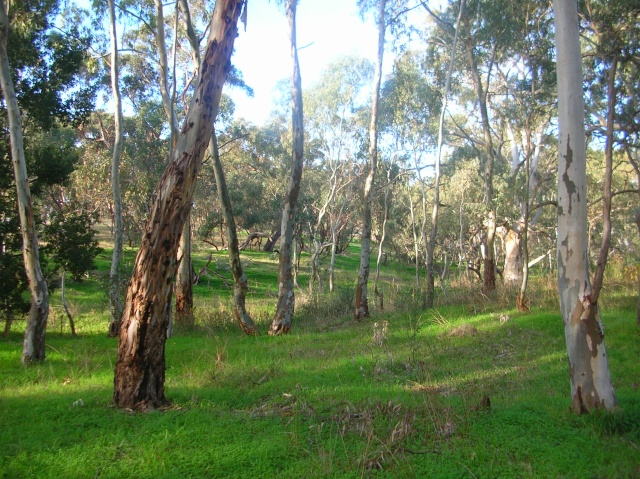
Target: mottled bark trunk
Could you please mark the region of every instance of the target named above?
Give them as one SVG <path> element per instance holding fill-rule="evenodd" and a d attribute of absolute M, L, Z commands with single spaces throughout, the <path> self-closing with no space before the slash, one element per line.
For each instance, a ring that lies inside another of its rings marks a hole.
<path fill-rule="evenodd" d="M 386 28 L 385 13 L 386 0 L 378 0 L 378 16 L 377 20 L 378 34 L 378 47 L 375 76 L 372 97 L 371 116 L 369 130 L 369 170 L 363 193 L 363 211 L 360 264 L 355 297 L 355 306 L 354 319 L 359 320 L 369 316 L 368 291 L 368 281 L 370 269 L 371 239 L 372 222 L 371 211 L 371 198 L 374 181 L 377 169 L 378 114 L 384 45 Z"/>
<path fill-rule="evenodd" d="M 0 84 L 3 93 L 9 124 L 9 131 L 11 147 L 11 154 L 17 193 L 17 199 L 23 244 L 23 258 L 30 291 L 31 303 L 25 331 L 22 355 L 23 364 L 45 361 L 45 335 L 47 320 L 49 312 L 49 295 L 47 286 L 40 266 L 38 245 L 24 153 L 22 125 L 22 119 L 16 96 L 7 53 L 7 40 L 9 29 L 8 9 L 5 0 L 0 0 Z"/>
<path fill-rule="evenodd" d="M 286 334 L 290 331 L 295 307 L 295 295 L 292 274 L 292 246 L 294 227 L 296 222 L 297 204 L 302 176 L 304 139 L 303 108 L 300 71 L 297 52 L 296 31 L 296 14 L 297 0 L 287 0 L 286 11 L 290 29 L 291 52 L 293 63 L 293 72 L 291 81 L 292 93 L 292 134 L 293 140 L 291 174 L 289 179 L 282 218 L 279 257 L 279 269 L 278 276 L 279 288 L 277 308 L 269 331 L 270 335 Z"/>
<path fill-rule="evenodd" d="M 210 26 L 209 38 L 202 65 L 200 79 L 189 109 L 189 113 L 181 130 L 174 153 L 159 183 L 156 197 L 135 263 L 135 268 L 127 293 L 126 305 L 121 323 L 114 383 L 114 402 L 120 408 L 153 409 L 169 404 L 164 390 L 165 370 L 165 343 L 170 314 L 173 283 L 176 270 L 176 255 L 181 232 L 190 210 L 198 173 L 205 150 L 210 140 L 213 126 L 217 113 L 223 85 L 229 67 L 234 41 L 238 33 L 237 22 L 245 2 L 241 0 L 219 0 L 216 4 Z"/>
<path fill-rule="evenodd" d="M 503 276 L 505 285 L 513 287 L 522 284 L 523 268 L 524 261 L 522 251 L 522 234 L 506 225 L 502 225 L 495 230 L 502 240 L 505 252 L 505 258 L 503 270 Z"/>
<path fill-rule="evenodd" d="M 110 22 L 111 50 L 111 86 L 114 103 L 114 127 L 115 133 L 113 145 L 111 168 L 111 186 L 113 205 L 114 238 L 109 280 L 109 302 L 111 316 L 109 330 L 109 336 L 113 337 L 117 336 L 123 311 L 123 300 L 121 290 L 122 262 L 124 235 L 123 206 L 120 185 L 120 165 L 123 148 L 123 121 L 122 104 L 119 85 L 119 57 L 117 40 L 115 6 L 113 0 L 108 0 Z"/>
<path fill-rule="evenodd" d="M 195 318 L 193 312 L 193 271 L 191 257 L 191 226 L 190 215 L 188 215 L 183 227 L 177 254 L 178 266 L 176 278 L 175 301 L 175 323 L 190 326 L 194 324 Z"/>
<path fill-rule="evenodd" d="M 235 316 L 244 332 L 248 335 L 257 335 L 260 333 L 246 309 L 246 296 L 248 289 L 248 281 L 242 267 L 238 242 L 237 231 L 230 198 L 222 165 L 219 154 L 216 135 L 214 130 L 211 139 L 210 148 L 217 191 L 226 224 L 230 268 L 234 277 L 234 290 L 233 299 Z"/>
<path fill-rule="evenodd" d="M 588 269 L 587 230 L 586 159 L 586 145 L 584 127 L 584 107 L 582 87 L 581 53 L 579 39 L 577 2 L 573 0 L 553 0 L 556 37 L 558 90 L 559 130 L 558 187 L 558 229 L 557 240 L 558 262 L 558 285 L 570 370 L 572 408 L 577 413 L 585 413 L 598 408 L 613 409 L 616 405 L 616 400 L 610 376 L 603 329 L 597 302 L 593 301 Z"/>

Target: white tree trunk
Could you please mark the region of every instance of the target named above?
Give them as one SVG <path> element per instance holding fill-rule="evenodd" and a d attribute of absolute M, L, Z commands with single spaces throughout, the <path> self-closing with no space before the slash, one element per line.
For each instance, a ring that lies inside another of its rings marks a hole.
<path fill-rule="evenodd" d="M 378 49 L 375 76 L 372 97 L 372 103 L 369 133 L 369 170 L 363 191 L 363 212 L 360 265 L 356 291 L 354 316 L 356 320 L 369 316 L 368 293 L 368 279 L 370 270 L 371 238 L 372 223 L 371 214 L 371 197 L 377 168 L 378 108 L 379 101 L 386 26 L 385 21 L 385 12 L 386 0 L 378 0 L 378 16 L 377 20 L 378 30 Z"/>
<path fill-rule="evenodd" d="M 11 148 L 11 154 L 16 185 L 18 206 L 23 244 L 23 256 L 31 297 L 31 305 L 27 320 L 23 345 L 22 360 L 23 364 L 45 360 L 45 336 L 46 326 L 49 310 L 49 292 L 39 263 L 38 241 L 36 233 L 30 191 L 28 181 L 24 151 L 21 115 L 13 83 L 7 52 L 7 39 L 9 32 L 8 7 L 4 0 L 0 0 L 0 82 L 7 110 Z"/>
<path fill-rule="evenodd" d="M 554 0 L 557 61 L 559 126 L 558 188 L 558 218 L 557 241 L 558 285 L 570 370 L 572 408 L 577 413 L 585 413 L 598 408 L 612 409 L 617 404 L 610 376 L 604 338 L 603 328 L 597 303 L 592 301 L 592 291 L 588 269 L 588 259 L 586 175 L 586 146 L 584 126 L 583 82 L 579 38 L 577 0 Z"/>
<path fill-rule="evenodd" d="M 289 179 L 281 223 L 281 230 L 282 236 L 280 241 L 278 281 L 279 285 L 278 302 L 276 312 L 269 331 L 270 335 L 286 334 L 290 331 L 295 307 L 295 296 L 292 273 L 292 247 L 294 227 L 296 222 L 297 206 L 303 167 L 304 139 L 303 107 L 300 70 L 297 51 L 296 32 L 296 10 L 298 0 L 287 0 L 286 11 L 290 29 L 291 52 L 293 64 L 293 70 L 291 82 L 292 90 L 292 134 L 293 140 L 291 174 Z"/>
<path fill-rule="evenodd" d="M 111 321 L 109 331 L 110 336 L 117 336 L 123 309 L 120 287 L 121 279 L 121 269 L 124 235 L 123 206 L 120 185 L 120 165 L 123 147 L 123 123 L 122 104 L 119 85 L 119 59 L 116 26 L 115 8 L 113 0 L 108 0 L 110 19 L 111 49 L 111 85 L 114 102 L 114 128 L 115 132 L 112 155 L 111 172 L 111 183 L 113 204 L 114 226 L 114 243 L 110 271 L 109 299 L 110 303 Z"/>

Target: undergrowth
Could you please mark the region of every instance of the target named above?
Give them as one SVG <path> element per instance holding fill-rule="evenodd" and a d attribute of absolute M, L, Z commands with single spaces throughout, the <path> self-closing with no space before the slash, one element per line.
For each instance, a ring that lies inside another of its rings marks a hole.
<path fill-rule="evenodd" d="M 484 296 L 464 277 L 440 287 L 436 309 L 421 310 L 422 296 L 413 289 L 411 268 L 395 267 L 392 277 L 381 284 L 386 304 L 383 311 L 372 301 L 372 318 L 359 322 L 352 321 L 353 287 L 343 281 L 332 295 L 322 290 L 312 295 L 304 288 L 296 291 L 296 320 L 291 334 L 281 337 L 245 337 L 233 319 L 229 291 L 218 277 L 196 288 L 195 327 L 177 326 L 166 344 L 166 390 L 172 405 L 163 411 L 136 415 L 112 407 L 116 341 L 106 337 L 107 312 L 99 304 L 100 289 L 92 279 L 71 286 L 67 296 L 74 307 L 78 337 L 71 337 L 63 315 L 55 314 L 48 329 L 46 362 L 25 369 L 19 364 L 23 324 L 17 321 L 11 334 L 0 343 L 0 478 L 130 477 L 143 478 L 226 477 L 337 477 L 532 478 L 543 477 L 640 478 L 639 330 L 635 324 L 633 286 L 620 281 L 603 296 L 602 306 L 612 375 L 620 405 L 619 411 L 579 417 L 571 413 L 564 337 L 551 277 L 532 278 L 529 313 L 514 310 L 510 293 L 501 288 L 494 296 Z M 266 332 L 275 308 L 273 259 L 255 252 L 246 255 L 251 288 L 247 306 L 261 330 Z M 355 271 L 358 257 L 340 257 L 341 271 Z"/>

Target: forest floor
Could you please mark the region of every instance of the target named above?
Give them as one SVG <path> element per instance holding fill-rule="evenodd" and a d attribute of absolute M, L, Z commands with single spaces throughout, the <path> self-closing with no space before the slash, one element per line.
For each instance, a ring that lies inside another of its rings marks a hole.
<path fill-rule="evenodd" d="M 45 363 L 24 368 L 20 363 L 23 322 L 16 322 L 9 337 L 0 340 L 0 478 L 311 478 L 316 477 L 485 478 L 640 478 L 640 330 L 635 322 L 635 287 L 624 273 L 609 281 L 601 300 L 611 372 L 620 408 L 615 412 L 577 416 L 570 411 L 568 369 L 562 323 L 551 278 L 533 278 L 529 313 L 515 312 L 509 293 L 501 287 L 493 298 L 477 293 L 478 286 L 452 280 L 440 286 L 437 308 L 422 311 L 412 290 L 413 266 L 390 263 L 383 267 L 384 310 L 373 306 L 371 318 L 357 323 L 352 320 L 352 296 L 359 257 L 355 248 L 339 258 L 338 291 L 311 296 L 299 290 L 296 318 L 291 335 L 246 337 L 231 319 L 231 292 L 224 283 L 232 281 L 224 252 L 215 252 L 205 271 L 209 250 L 195 250 L 195 271 L 202 272 L 196 293 L 196 327 L 180 328 L 166 342 L 166 392 L 173 405 L 164 410 L 143 414 L 115 409 L 112 402 L 116 340 L 106 336 L 108 322 L 104 281 L 109 252 L 100 255 L 97 272 L 80 283 L 67 282 L 67 295 L 79 335 L 72 337 L 61 307 L 59 291 L 53 296 Z M 277 262 L 269 253 L 243 252 L 250 288 L 248 308 L 265 332 L 276 304 Z"/>

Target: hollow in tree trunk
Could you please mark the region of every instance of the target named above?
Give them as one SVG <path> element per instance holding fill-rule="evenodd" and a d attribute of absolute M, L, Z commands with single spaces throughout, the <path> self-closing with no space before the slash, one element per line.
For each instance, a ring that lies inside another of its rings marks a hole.
<path fill-rule="evenodd" d="M 119 334 L 118 354 L 114 380 L 114 402 L 118 407 L 145 410 L 158 408 L 168 404 L 164 389 L 165 371 L 165 343 L 170 314 L 173 281 L 177 267 L 176 256 L 180 235 L 190 210 L 198 174 L 217 114 L 223 85 L 229 68 L 234 41 L 238 33 L 237 22 L 245 2 L 241 0 L 219 0 L 216 4 L 210 26 L 209 38 L 202 63 L 201 75 L 172 157 L 159 183 L 156 196 L 135 263 L 134 272 L 130 282 Z"/>

